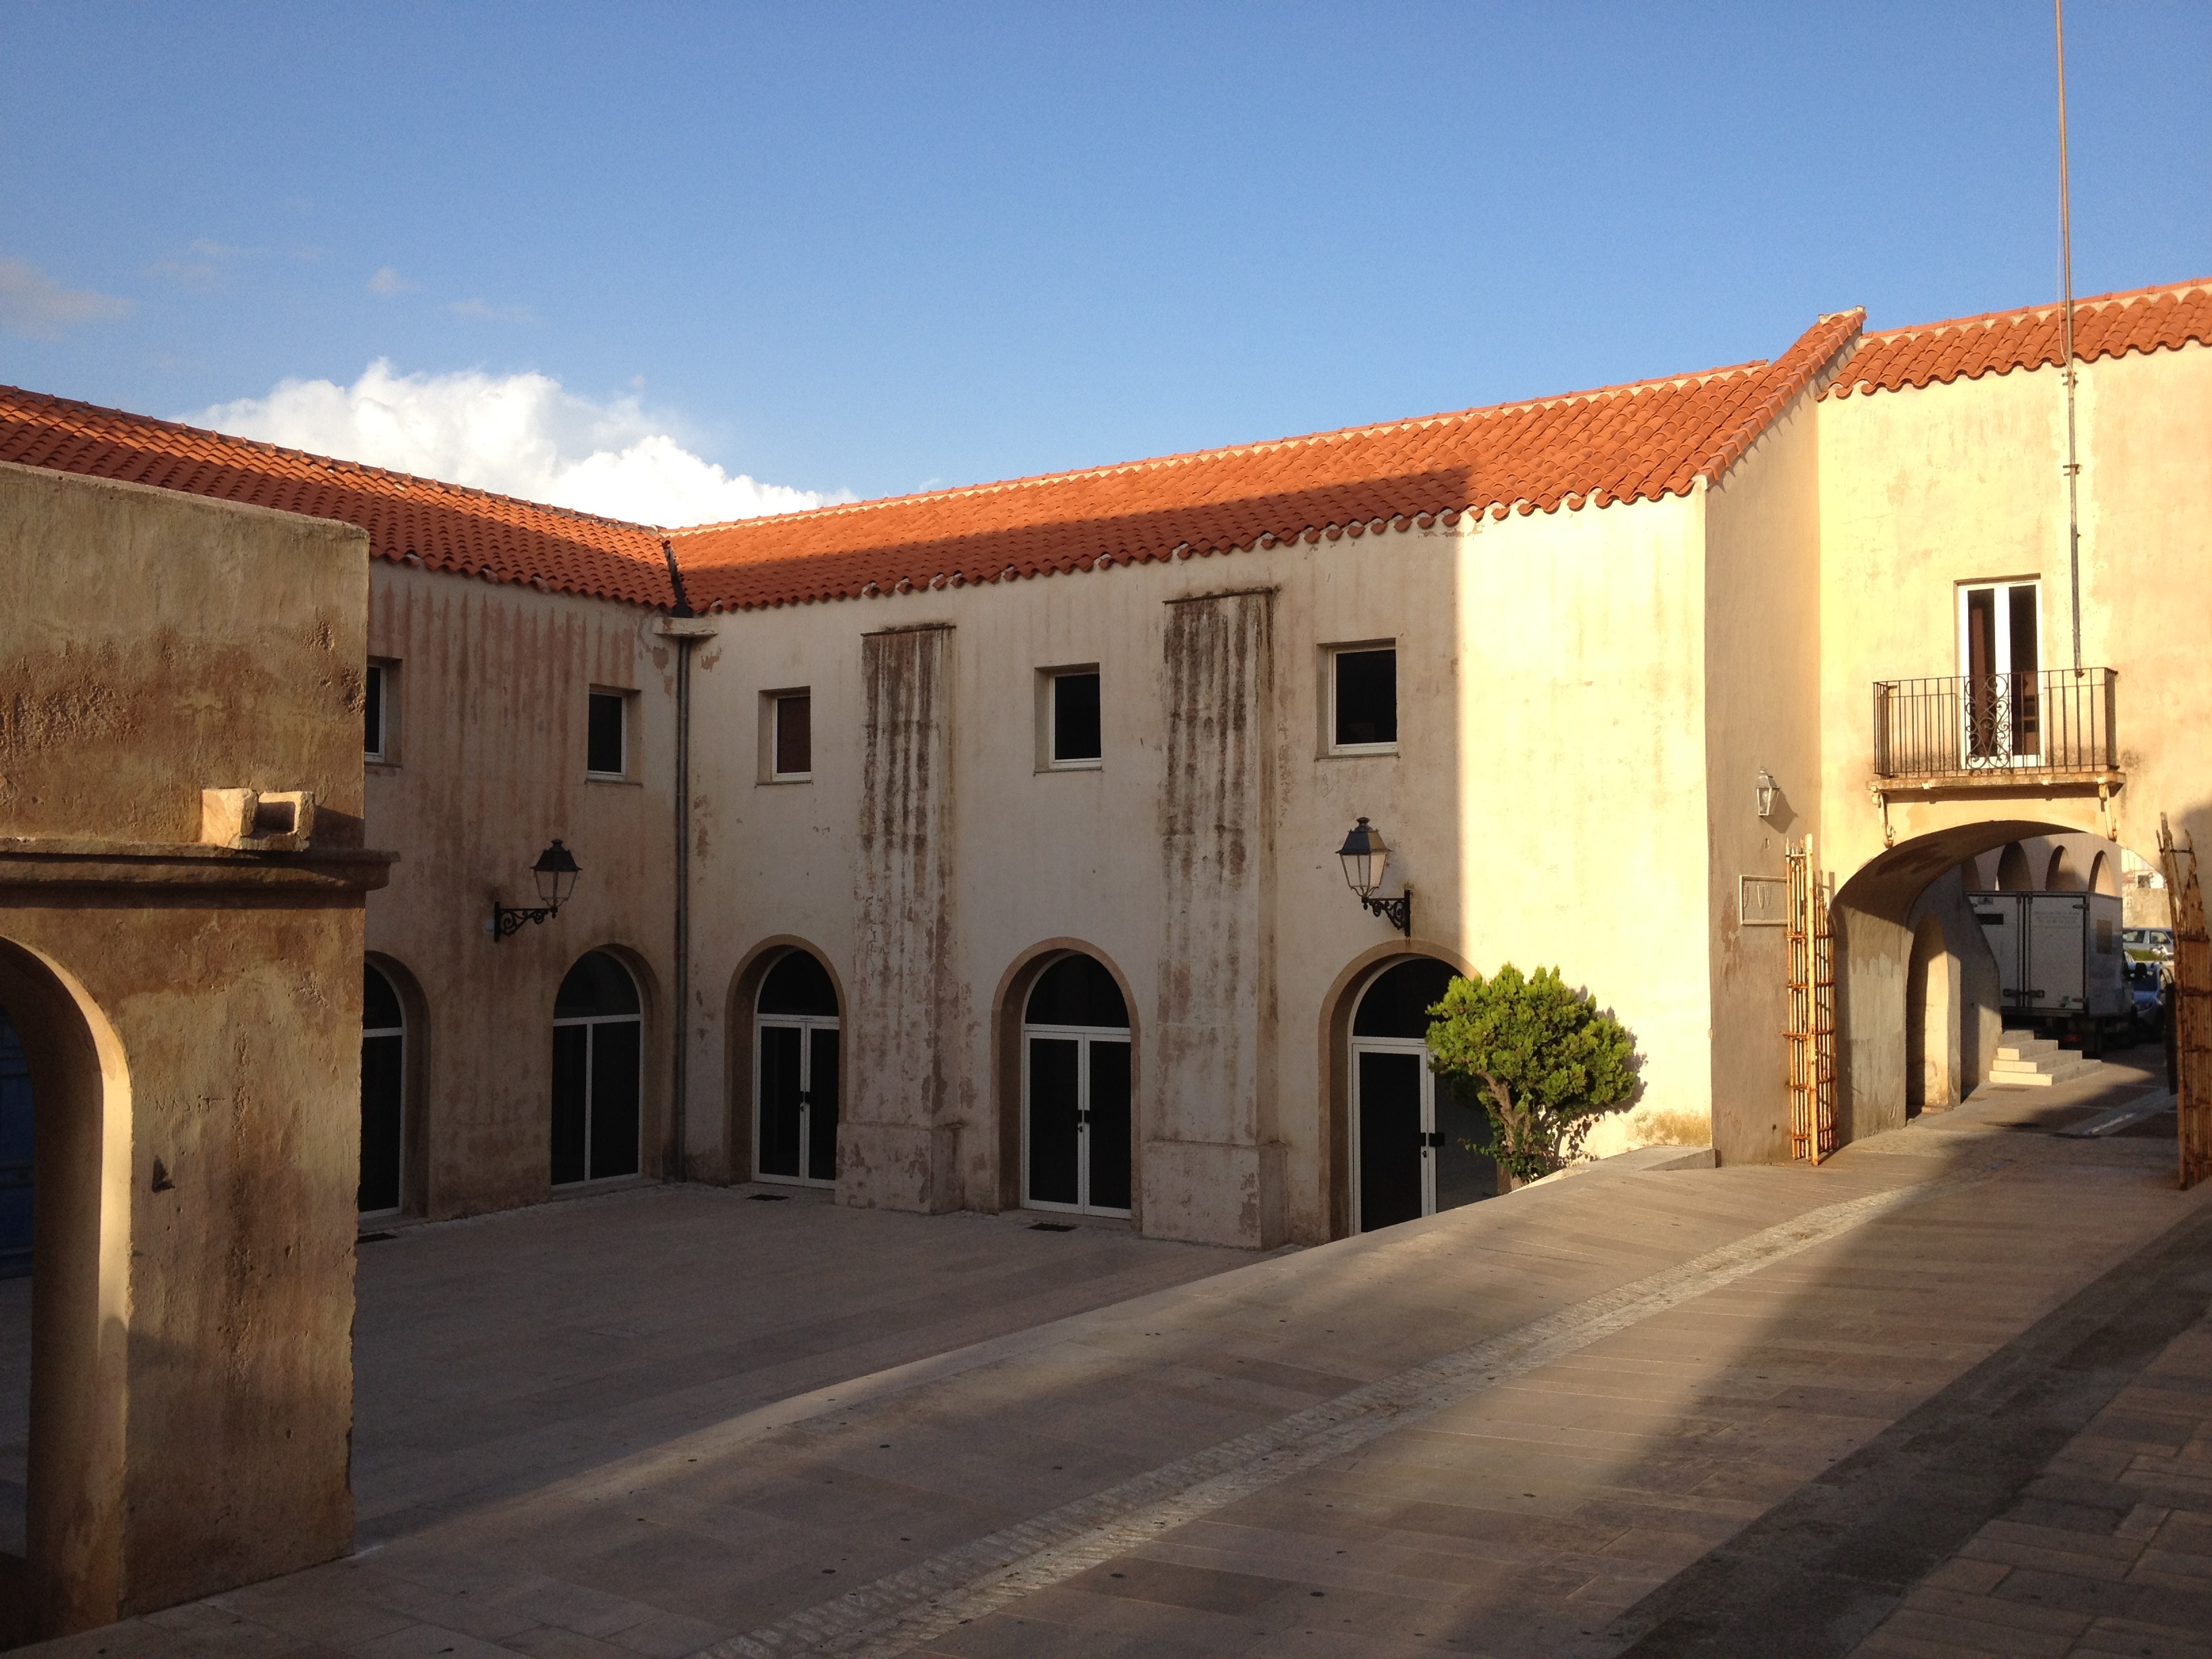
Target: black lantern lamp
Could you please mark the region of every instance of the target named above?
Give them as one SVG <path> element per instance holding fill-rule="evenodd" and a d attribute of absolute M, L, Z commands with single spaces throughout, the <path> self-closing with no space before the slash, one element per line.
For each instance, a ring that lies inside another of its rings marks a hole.
<path fill-rule="evenodd" d="M 495 902 L 492 929 L 496 941 L 517 932 L 525 922 L 542 923 L 552 917 L 572 893 L 580 872 L 573 856 L 559 838 L 554 839 L 532 867 L 541 906 L 534 908 L 509 908 Z"/>
<path fill-rule="evenodd" d="M 1411 934 L 1412 893 L 1408 886 L 1395 898 L 1375 897 L 1376 890 L 1382 884 L 1389 851 L 1381 833 L 1372 828 L 1366 817 L 1361 817 L 1339 851 L 1347 883 L 1367 910 L 1391 922 L 1408 939 Z"/>

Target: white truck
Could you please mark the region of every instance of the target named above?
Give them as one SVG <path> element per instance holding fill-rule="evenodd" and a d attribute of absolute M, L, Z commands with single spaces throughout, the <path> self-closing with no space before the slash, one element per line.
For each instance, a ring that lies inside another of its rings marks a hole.
<path fill-rule="evenodd" d="M 2069 1025 L 2081 1031 L 2087 1056 L 2100 1053 L 2106 1034 L 2123 1035 L 2134 1012 L 2122 939 L 2122 900 L 2115 896 L 2075 891 L 1994 891 L 1967 894 L 1997 964 L 2007 1026 Z"/>

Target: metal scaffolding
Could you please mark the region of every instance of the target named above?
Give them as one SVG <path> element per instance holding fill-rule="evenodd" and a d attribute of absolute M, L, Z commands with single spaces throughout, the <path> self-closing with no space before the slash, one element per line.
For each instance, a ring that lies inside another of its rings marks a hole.
<path fill-rule="evenodd" d="M 2159 839 L 2174 934 L 2173 994 L 2170 1017 L 2173 1021 L 2179 1186 L 2185 1190 L 2212 1174 L 2212 939 L 2209 935 L 2192 834 L 2176 842 L 2161 813 Z"/>
<path fill-rule="evenodd" d="M 1788 889 L 1789 1025 L 1787 1029 L 1791 1148 L 1794 1158 L 1808 1158 L 1815 1165 L 1835 1150 L 1835 987 L 1830 914 L 1832 884 L 1814 867 L 1811 836 L 1797 848 L 1784 843 Z"/>

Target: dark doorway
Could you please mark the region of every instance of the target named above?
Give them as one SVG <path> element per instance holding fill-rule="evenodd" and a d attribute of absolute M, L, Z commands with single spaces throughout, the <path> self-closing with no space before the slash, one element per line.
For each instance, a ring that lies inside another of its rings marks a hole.
<path fill-rule="evenodd" d="M 641 1168 L 641 1012 L 635 982 L 620 962 L 605 951 L 592 951 L 580 958 L 561 983 L 554 1010 L 550 1178 L 555 1186 L 635 1176 Z"/>
<path fill-rule="evenodd" d="M 0 1009 L 0 1640 L 21 1638 L 11 1625 L 19 1623 L 27 1529 L 27 1470 L 31 1412 L 30 1406 L 33 1109 L 29 1065 L 21 1042 L 4 1009 Z"/>
<path fill-rule="evenodd" d="M 363 1215 L 392 1213 L 401 1209 L 404 1145 L 405 1023 L 400 999 L 390 980 L 374 966 L 365 964 L 361 1081 L 361 1136 L 358 1208 Z"/>
<path fill-rule="evenodd" d="M 793 949 L 775 964 L 762 984 L 756 1012 L 756 1178 L 817 1185 L 835 1184 L 840 1105 L 840 1024 L 836 988 L 824 965 L 807 951 Z"/>
<path fill-rule="evenodd" d="M 1440 1000 L 1456 970 L 1433 958 L 1413 957 L 1386 969 L 1368 985 L 1354 1012 L 1351 1046 L 1352 1231 L 1370 1231 L 1496 1195 L 1497 1166 L 1482 1149 L 1491 1143 L 1488 1118 L 1480 1106 L 1460 1099 L 1433 1074 L 1427 1063 L 1428 1008 Z"/>
<path fill-rule="evenodd" d="M 1131 1212 L 1133 1175 L 1131 1041 L 1127 1005 L 1111 973 L 1092 957 L 1078 954 L 1061 958 L 1040 975 L 1026 1002 L 1024 1023 L 1024 1201 L 1029 1206 L 1125 1216 Z"/>

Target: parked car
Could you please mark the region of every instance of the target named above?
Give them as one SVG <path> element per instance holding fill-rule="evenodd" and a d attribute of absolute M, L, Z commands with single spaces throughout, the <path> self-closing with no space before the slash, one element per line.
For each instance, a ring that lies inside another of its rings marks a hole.
<path fill-rule="evenodd" d="M 2159 963 L 2148 961 L 2131 961 L 2126 969 L 2132 1001 L 2131 1023 L 2135 1033 L 2142 1039 L 2154 1040 L 2162 1036 L 2164 1023 L 2164 1006 L 2162 996 L 2164 969 Z"/>
<path fill-rule="evenodd" d="M 2171 962 L 2174 955 L 2174 937 L 2171 928 L 2126 927 L 2122 930 L 2123 948 L 2130 962 Z"/>

